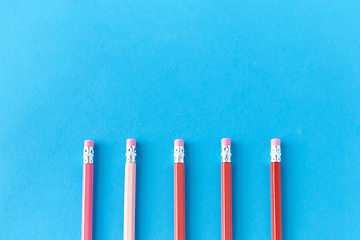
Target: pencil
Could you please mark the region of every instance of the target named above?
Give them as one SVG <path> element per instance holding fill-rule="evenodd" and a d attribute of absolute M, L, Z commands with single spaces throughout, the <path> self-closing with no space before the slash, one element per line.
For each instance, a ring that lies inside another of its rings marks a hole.
<path fill-rule="evenodd" d="M 93 181 L 94 167 L 93 163 L 94 151 L 94 142 L 91 140 L 85 140 L 84 144 L 83 159 L 83 176 L 82 199 L 82 229 L 81 240 L 92 240 L 92 233 L 93 211 Z"/>
<path fill-rule="evenodd" d="M 222 152 L 221 153 L 222 158 L 221 169 L 221 224 L 222 240 L 233 240 L 232 231 L 232 173 L 231 152 L 230 150 L 231 146 L 231 139 L 227 138 L 223 138 L 221 141 Z"/>
<path fill-rule="evenodd" d="M 280 139 L 271 139 L 271 164 L 270 168 L 271 182 L 271 211 L 272 233 L 272 240 L 282 240 L 282 219 L 281 214 L 282 216 L 281 203 L 281 144 Z"/>
<path fill-rule="evenodd" d="M 125 175 L 124 199 L 124 225 L 123 240 L 135 240 L 135 209 L 136 187 L 136 140 L 134 139 L 127 139 L 126 144 L 126 152 Z"/>
<path fill-rule="evenodd" d="M 184 141 L 180 139 L 176 139 L 174 143 L 174 201 L 174 240 L 185 240 L 185 182 L 185 177 L 184 154 Z"/>

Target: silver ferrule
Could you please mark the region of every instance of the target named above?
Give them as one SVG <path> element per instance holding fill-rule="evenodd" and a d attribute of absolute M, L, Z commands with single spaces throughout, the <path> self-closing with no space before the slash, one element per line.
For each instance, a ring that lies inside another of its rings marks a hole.
<path fill-rule="evenodd" d="M 184 163 L 184 155 L 185 157 L 184 150 L 184 146 L 175 146 L 174 149 L 174 163 Z"/>
<path fill-rule="evenodd" d="M 127 145 L 126 148 L 126 162 L 131 162 L 135 163 L 136 161 L 136 146 L 131 145 Z"/>
<path fill-rule="evenodd" d="M 270 154 L 271 158 L 271 162 L 281 162 L 281 146 L 279 145 L 274 145 L 272 146 L 271 147 L 271 152 Z"/>
<path fill-rule="evenodd" d="M 229 145 L 222 145 L 222 153 L 221 151 L 222 162 L 231 162 L 231 146 Z"/>
<path fill-rule="evenodd" d="M 89 163 L 93 164 L 94 152 L 94 148 L 92 147 L 86 146 L 88 147 L 84 147 L 83 156 L 83 163 Z"/>

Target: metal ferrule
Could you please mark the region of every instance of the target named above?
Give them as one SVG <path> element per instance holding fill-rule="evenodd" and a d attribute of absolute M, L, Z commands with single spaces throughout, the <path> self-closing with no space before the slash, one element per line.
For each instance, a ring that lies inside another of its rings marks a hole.
<path fill-rule="evenodd" d="M 185 157 L 184 151 L 184 147 L 182 146 L 175 146 L 174 149 L 174 163 L 184 163 L 184 155 Z"/>
<path fill-rule="evenodd" d="M 131 162 L 135 163 L 136 161 L 136 146 L 128 145 L 126 147 L 126 163 Z"/>
<path fill-rule="evenodd" d="M 83 163 L 89 163 L 93 164 L 94 150 L 94 148 L 92 147 L 84 147 L 83 156 Z"/>
<path fill-rule="evenodd" d="M 271 152 L 270 154 L 271 158 L 271 162 L 281 162 L 281 146 L 279 145 L 274 145 L 272 146 L 271 147 Z"/>
<path fill-rule="evenodd" d="M 222 153 L 221 151 L 222 162 L 231 162 L 231 146 L 229 145 L 222 145 Z"/>

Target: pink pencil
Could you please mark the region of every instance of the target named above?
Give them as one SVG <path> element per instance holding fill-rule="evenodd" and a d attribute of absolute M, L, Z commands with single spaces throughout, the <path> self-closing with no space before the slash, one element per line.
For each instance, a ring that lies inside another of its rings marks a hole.
<path fill-rule="evenodd" d="M 126 153 L 125 176 L 124 200 L 124 234 L 123 240 L 135 240 L 135 208 L 136 186 L 136 140 L 134 139 L 127 139 L 126 144 Z"/>
<path fill-rule="evenodd" d="M 92 240 L 92 231 L 93 209 L 93 176 L 94 168 L 93 164 L 94 150 L 94 142 L 91 140 L 85 140 L 84 144 L 83 161 L 83 175 L 82 210 L 82 229 L 81 240 Z"/>

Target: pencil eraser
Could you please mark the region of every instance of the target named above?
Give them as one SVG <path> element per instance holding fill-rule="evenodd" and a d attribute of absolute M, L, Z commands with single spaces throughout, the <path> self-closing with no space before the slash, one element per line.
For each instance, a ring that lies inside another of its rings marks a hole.
<path fill-rule="evenodd" d="M 84 143 L 84 147 L 94 147 L 94 141 L 90 140 L 85 140 Z"/>
<path fill-rule="evenodd" d="M 181 139 L 177 139 L 174 141 L 174 145 L 177 146 L 184 146 L 184 141 Z"/>
<path fill-rule="evenodd" d="M 126 145 L 129 146 L 136 146 L 136 140 L 134 139 L 127 139 L 126 141 Z"/>
<path fill-rule="evenodd" d="M 230 145 L 231 147 L 231 139 L 229 138 L 223 138 L 221 139 L 221 143 L 222 147 L 224 145 Z"/>
<path fill-rule="evenodd" d="M 271 146 L 276 145 L 281 145 L 281 143 L 280 139 L 279 139 L 273 138 L 275 139 L 271 139 Z"/>

